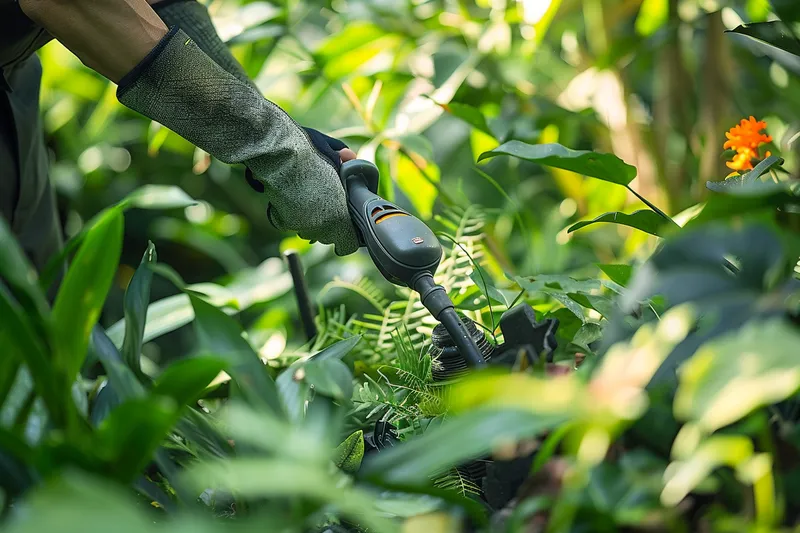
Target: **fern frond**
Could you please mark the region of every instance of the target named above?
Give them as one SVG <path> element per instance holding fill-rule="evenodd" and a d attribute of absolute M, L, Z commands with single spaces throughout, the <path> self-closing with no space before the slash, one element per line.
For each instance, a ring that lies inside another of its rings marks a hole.
<path fill-rule="evenodd" d="M 331 289 L 340 288 L 352 292 L 360 296 L 373 306 L 378 312 L 383 313 L 390 303 L 389 299 L 385 296 L 381 289 L 371 280 L 365 277 L 361 277 L 353 282 L 343 280 L 338 277 L 325 285 L 320 291 L 319 298 L 324 297 Z"/>
<path fill-rule="evenodd" d="M 473 495 L 479 495 L 481 491 L 479 487 L 475 483 L 468 479 L 457 469 L 453 468 L 444 474 L 434 480 L 434 486 L 441 489 L 454 491 L 464 496 Z"/>

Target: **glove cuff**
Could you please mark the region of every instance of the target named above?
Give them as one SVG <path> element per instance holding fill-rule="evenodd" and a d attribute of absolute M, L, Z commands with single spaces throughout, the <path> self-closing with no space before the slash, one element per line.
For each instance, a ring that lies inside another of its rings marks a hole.
<path fill-rule="evenodd" d="M 173 27 L 168 32 L 150 52 L 129 72 L 122 78 L 118 84 L 117 94 L 118 98 L 122 98 L 122 96 L 150 67 L 154 63 L 171 41 L 175 38 L 179 31 L 179 27 Z"/>
<path fill-rule="evenodd" d="M 195 0 L 164 0 L 151 6 L 168 27 L 177 26 L 196 42 L 200 49 L 219 65 L 242 82 L 254 85 L 242 66 L 234 57 L 227 46 L 221 39 L 218 34 L 206 6 Z"/>

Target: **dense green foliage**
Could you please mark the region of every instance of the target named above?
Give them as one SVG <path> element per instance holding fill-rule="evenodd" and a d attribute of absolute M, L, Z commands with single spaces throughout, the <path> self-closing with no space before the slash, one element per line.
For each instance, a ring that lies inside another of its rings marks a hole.
<path fill-rule="evenodd" d="M 517 357 L 509 365 L 447 381 L 433 379 L 442 362 L 430 354 L 433 320 L 411 292 L 385 283 L 364 252 L 340 259 L 325 247 L 278 234 L 266 221 L 263 202 L 245 183 L 242 170 L 212 160 L 170 132 L 124 110 L 115 100 L 113 88 L 53 42 L 41 52 L 45 75 L 42 104 L 71 265 L 52 303 L 45 296 L 55 272 L 34 273 L 5 224 L 0 224 L 0 483 L 5 531 L 121 531 L 420 532 L 793 531 L 800 517 L 800 403 L 800 159 L 800 9 L 793 0 L 722 2 L 691 0 L 567 0 L 506 2 L 360 1 L 270 3 L 230 0 L 210 2 L 220 32 L 265 93 L 300 122 L 343 139 L 382 170 L 381 192 L 430 223 L 447 248 L 436 279 L 494 346 L 504 341 L 499 321 L 509 309 L 532 305 L 538 321 L 558 320 L 554 359 Z M 306 339 L 282 251 L 297 249 L 317 312 L 317 335 Z M 733 173 L 725 163 L 749 148 L 740 142 L 725 152 L 725 132 L 749 115 L 766 121 L 770 140 L 756 143 L 754 161 Z M 469 474 L 475 459 L 488 462 L 482 483 Z"/>

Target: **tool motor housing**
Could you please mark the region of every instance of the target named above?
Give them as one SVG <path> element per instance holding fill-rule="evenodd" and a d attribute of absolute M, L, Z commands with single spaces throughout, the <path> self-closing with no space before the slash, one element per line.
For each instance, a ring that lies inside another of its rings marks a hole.
<path fill-rule="evenodd" d="M 396 205 L 377 195 L 379 175 L 377 167 L 368 161 L 355 159 L 342 164 L 340 173 L 343 185 L 347 193 L 348 207 L 359 233 L 360 244 L 365 246 L 382 275 L 395 284 L 413 287 L 413 282 L 421 274 L 427 272 L 433 276 L 442 258 L 442 247 L 434 233 L 421 221 Z"/>

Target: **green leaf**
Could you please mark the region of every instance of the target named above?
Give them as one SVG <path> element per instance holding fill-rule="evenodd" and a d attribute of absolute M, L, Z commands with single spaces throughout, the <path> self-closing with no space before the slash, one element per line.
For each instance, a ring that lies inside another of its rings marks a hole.
<path fill-rule="evenodd" d="M 357 472 L 361 465 L 364 455 L 365 450 L 364 439 L 362 429 L 354 432 L 343 442 L 337 447 L 334 453 L 334 464 L 348 474 Z"/>
<path fill-rule="evenodd" d="M 133 207 L 143 209 L 163 210 L 166 209 L 183 208 L 197 204 L 197 201 L 190 197 L 179 187 L 150 184 L 141 187 L 128 195 L 116 205 L 123 209 Z"/>
<path fill-rule="evenodd" d="M 567 148 L 559 144 L 545 144 L 533 145 L 514 140 L 508 142 L 493 150 L 480 155 L 478 162 L 500 155 L 509 155 L 539 164 L 571 171 L 627 187 L 637 174 L 636 168 L 626 163 L 614 155 L 587 151 L 578 151 Z"/>
<path fill-rule="evenodd" d="M 153 458 L 156 451 L 178 420 L 179 416 L 179 406 L 169 398 L 151 396 L 128 400 L 112 411 L 97 429 L 93 446 L 101 454 L 108 466 L 109 473 L 122 482 L 131 482 Z"/>
<path fill-rule="evenodd" d="M 603 222 L 617 224 L 635 228 L 652 235 L 663 237 L 666 235 L 665 228 L 671 227 L 674 229 L 680 228 L 675 223 L 671 223 L 655 212 L 649 209 L 642 209 L 629 214 L 618 212 L 610 212 L 599 216 L 592 220 L 579 222 L 571 226 L 568 230 L 570 233 L 590 225 Z"/>
<path fill-rule="evenodd" d="M 156 380 L 152 389 L 152 394 L 167 396 L 173 399 L 178 405 L 186 405 L 196 401 L 205 389 L 226 366 L 226 361 L 220 358 L 203 356 L 184 359 L 172 363 Z"/>
<path fill-rule="evenodd" d="M 53 309 L 53 323 L 54 333 L 58 341 L 55 347 L 56 354 L 55 365 L 71 383 L 81 367 L 85 357 L 91 332 L 98 319 L 115 274 L 120 256 L 123 232 L 123 218 L 121 212 L 112 210 L 108 212 L 86 236 L 69 269 L 58 292 Z"/>
<path fill-rule="evenodd" d="M 18 302 L 13 298 L 4 285 L 0 283 L 0 323 L 3 327 L 0 331 L 0 344 L 3 348 L 3 357 L 18 363 L 25 362 L 33 378 L 38 394 L 43 397 L 49 411 L 57 423 L 64 423 L 66 411 L 70 405 L 57 389 L 55 376 L 52 367 L 52 361 L 47 349 L 42 343 L 42 339 L 31 323 L 29 316 Z M 6 385 L 11 388 L 13 380 Z"/>
<path fill-rule="evenodd" d="M 340 401 L 345 401 L 350 399 L 353 393 L 352 374 L 346 365 L 338 359 L 327 359 L 320 361 L 311 360 L 304 366 L 305 374 L 304 380 L 318 393 Z"/>
<path fill-rule="evenodd" d="M 736 194 L 738 189 L 746 191 L 752 187 L 757 191 L 760 186 L 769 185 L 770 182 L 763 182 L 758 179 L 774 167 L 782 165 L 784 161 L 782 158 L 772 155 L 760 162 L 749 172 L 743 175 L 736 175 L 721 181 L 710 181 L 706 182 L 706 187 L 710 190 L 717 192 Z"/>
<path fill-rule="evenodd" d="M 568 293 L 567 295 L 572 299 L 584 307 L 598 312 L 604 318 L 609 319 L 614 315 L 615 303 L 613 299 L 606 296 L 583 293 Z"/>
<path fill-rule="evenodd" d="M 258 403 L 270 409 L 278 416 L 283 416 L 284 412 L 278 397 L 276 385 L 268 373 L 267 369 L 251 346 L 242 336 L 243 331 L 239 324 L 225 313 L 196 296 L 189 294 L 196 318 L 195 326 L 200 346 L 208 353 L 224 358 L 228 364 L 228 372 L 235 381 L 248 401 Z"/>
<path fill-rule="evenodd" d="M 649 36 L 653 34 L 667 22 L 669 18 L 669 0 L 643 0 L 639 13 L 636 19 L 635 26 L 636 32 L 640 35 L 645 36 Z"/>
<path fill-rule="evenodd" d="M 791 396 L 800 388 L 800 331 L 782 319 L 774 319 L 766 321 L 753 321 L 736 331 L 726 334 L 703 346 L 683 366 L 675 399 L 675 413 L 680 419 L 693 421 L 706 432 L 712 432 L 742 419 L 756 408 L 777 403 Z"/>
<path fill-rule="evenodd" d="M 586 322 L 580 328 L 573 338 L 571 342 L 587 351 L 592 351 L 588 345 L 602 338 L 603 329 L 598 323 Z"/>
<path fill-rule="evenodd" d="M 627 286 L 632 276 L 633 268 L 631 265 L 621 264 L 598 264 L 598 266 L 602 272 L 606 274 L 612 281 L 623 287 Z"/>
<path fill-rule="evenodd" d="M 157 262 L 157 257 L 154 245 L 150 242 L 144 254 L 140 264 L 133 276 L 126 290 L 124 299 L 125 321 L 125 334 L 122 349 L 123 361 L 138 375 L 141 371 L 141 365 L 140 358 L 150 294 L 150 289 L 153 273 L 149 266 Z"/>
<path fill-rule="evenodd" d="M 336 507 L 346 516 L 356 520 L 361 526 L 383 533 L 395 533 L 399 531 L 398 525 L 387 519 L 380 516 L 372 507 L 373 497 L 344 485 L 337 484 L 338 478 L 332 476 L 320 465 L 279 459 L 251 458 L 233 458 L 225 461 L 205 462 L 189 469 L 185 476 L 187 483 L 199 490 L 211 487 L 233 492 L 245 498 L 288 498 L 295 502 L 300 498 L 307 498 L 327 503 Z M 274 480 L 281 480 L 278 484 Z"/>
<path fill-rule="evenodd" d="M 457 416 L 447 420 L 440 426 L 428 430 L 420 436 L 398 444 L 366 458 L 360 471 L 360 477 L 376 479 L 395 484 L 419 485 L 428 483 L 431 478 L 456 466 L 490 453 L 498 442 L 512 442 L 533 437 L 564 422 L 564 416 L 545 416 L 527 411 L 510 408 L 501 410 L 484 409 Z"/>
<path fill-rule="evenodd" d="M 337 342 L 327 347 L 311 357 L 311 360 L 316 361 L 321 361 L 335 359 L 340 360 L 352 351 L 362 338 L 361 335 L 356 335 Z"/>
<path fill-rule="evenodd" d="M 507 299 L 505 294 L 499 290 L 494 286 L 493 281 L 488 272 L 477 264 L 473 264 L 473 269 L 470 273 L 470 278 L 482 294 L 493 301 L 502 305 L 508 306 L 511 302 Z"/>
<path fill-rule="evenodd" d="M 448 104 L 442 105 L 446 112 L 462 120 L 473 127 L 493 137 L 496 137 L 489 127 L 483 114 L 476 108 L 466 104 L 452 102 Z"/>
<path fill-rule="evenodd" d="M 745 44 L 750 44 L 756 49 L 795 73 L 800 75 L 800 42 L 786 27 L 782 22 L 776 21 L 774 22 L 764 22 L 742 25 L 726 32 L 736 36 L 740 39 L 748 39 Z"/>
<path fill-rule="evenodd" d="M 100 327 L 98 326 L 93 329 L 89 345 L 89 352 L 100 361 L 104 368 L 110 385 L 120 400 L 143 397 L 145 393 L 145 389 L 131 369 L 125 364 L 116 348 Z"/>

